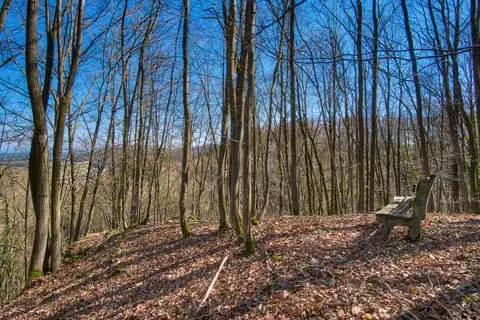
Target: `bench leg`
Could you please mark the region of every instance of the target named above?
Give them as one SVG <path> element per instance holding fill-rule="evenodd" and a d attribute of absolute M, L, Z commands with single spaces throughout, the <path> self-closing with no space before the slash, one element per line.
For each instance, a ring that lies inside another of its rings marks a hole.
<path fill-rule="evenodd" d="M 413 217 L 413 218 L 410 223 L 409 230 L 409 237 L 412 242 L 418 242 L 421 238 L 421 221 L 419 217 Z"/>
<path fill-rule="evenodd" d="M 383 238 L 384 240 L 388 240 L 390 234 L 394 226 L 393 222 L 392 222 L 388 219 L 387 218 L 383 224 Z"/>

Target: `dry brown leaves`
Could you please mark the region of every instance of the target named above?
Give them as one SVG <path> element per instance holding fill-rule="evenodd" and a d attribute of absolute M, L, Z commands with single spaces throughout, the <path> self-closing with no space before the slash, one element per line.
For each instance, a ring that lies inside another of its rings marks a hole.
<path fill-rule="evenodd" d="M 70 265 L 36 283 L 14 302 L 0 310 L 0 318 L 5 319 L 228 319 L 285 319 L 300 318 L 325 319 L 480 319 L 480 216 L 431 214 L 424 227 L 424 240 L 415 245 L 405 240 L 406 229 L 395 227 L 388 242 L 381 241 L 374 231 L 378 228 L 372 215 L 353 215 L 334 217 L 286 217 L 265 219 L 255 230 L 258 251 L 251 257 L 244 257 L 231 232 L 216 234 L 214 224 L 194 224 L 195 236 L 185 240 L 181 236 L 176 226 L 144 227 L 109 237 L 97 250 L 90 250 L 85 258 Z M 230 256 L 204 308 L 197 309 L 222 259 L 226 254 Z"/>

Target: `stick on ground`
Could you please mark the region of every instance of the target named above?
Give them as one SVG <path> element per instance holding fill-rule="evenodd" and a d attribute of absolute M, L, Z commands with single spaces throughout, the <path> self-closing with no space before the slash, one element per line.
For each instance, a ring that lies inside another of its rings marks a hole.
<path fill-rule="evenodd" d="M 206 293 L 197 310 L 197 312 L 201 310 L 209 296 L 217 280 L 220 273 L 224 266 L 224 265 L 228 258 L 228 255 L 226 255 L 222 261 Z"/>

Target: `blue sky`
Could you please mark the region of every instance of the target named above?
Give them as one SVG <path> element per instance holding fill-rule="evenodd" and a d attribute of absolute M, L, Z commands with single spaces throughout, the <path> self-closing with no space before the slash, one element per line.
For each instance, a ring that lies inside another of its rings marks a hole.
<path fill-rule="evenodd" d="M 205 123 L 206 99 L 200 82 L 208 80 L 209 96 L 217 129 L 221 103 L 223 35 L 214 13 L 221 13 L 220 0 L 201 1 L 191 1 L 191 21 L 190 56 L 191 62 L 192 110 L 196 126 Z M 308 0 L 296 8 L 297 20 L 297 30 L 301 31 L 302 37 L 297 37 L 297 55 L 298 69 L 303 79 L 311 78 L 313 67 L 305 49 L 304 40 L 316 50 L 315 67 L 318 71 L 331 68 L 332 57 L 325 41 L 329 29 L 338 30 L 346 71 L 353 80 L 355 73 L 355 53 L 350 31 L 355 27 L 355 13 L 349 2 L 330 0 Z M 1 62 L 12 53 L 19 54 L 16 59 L 0 69 L 0 100 L 3 104 L 3 115 L 7 115 L 8 135 L 14 142 L 3 142 L 0 151 L 10 150 L 17 142 L 28 149 L 31 116 L 23 70 L 24 64 L 23 46 L 24 36 L 25 0 L 14 0 L 4 31 L 0 36 Z M 181 74 L 181 40 L 175 45 L 181 10 L 181 1 L 164 1 L 165 6 L 161 13 L 151 49 L 166 58 L 167 64 L 172 64 L 176 50 L 177 58 L 174 76 L 179 81 Z M 391 39 L 397 56 L 408 57 L 399 2 L 380 1 L 381 21 L 389 23 L 382 31 L 379 56 L 387 58 L 385 36 Z M 257 35 L 257 92 L 260 104 L 269 88 L 274 60 L 271 50 L 271 41 L 278 32 L 277 25 L 273 25 Z M 426 50 L 417 50 L 423 77 L 437 77 L 432 59 L 421 59 L 422 55 L 429 58 L 433 53 L 425 43 L 429 40 L 426 32 L 431 27 L 424 17 L 426 8 L 415 1 L 409 1 L 411 18 L 417 48 Z M 74 93 L 74 108 L 78 108 L 91 86 L 97 91 L 100 81 L 93 82 L 101 73 L 101 61 L 103 50 L 100 40 L 85 62 L 80 66 Z M 108 8 L 97 22 L 85 30 L 84 48 L 100 33 L 109 22 L 112 12 L 120 13 L 124 3 L 103 1 L 86 1 L 86 23 L 103 5 L 108 4 Z M 369 85 L 371 48 L 371 0 L 365 0 L 364 4 L 364 51 L 367 74 L 367 98 Z M 91 130 L 96 118 L 95 102 L 99 93 L 92 93 L 84 110 L 91 109 L 79 123 L 77 147 L 82 148 L 81 142 L 89 139 L 86 124 Z M 257 30 L 275 20 L 267 9 L 267 0 L 258 0 Z M 403 60 L 400 64 L 403 74 L 393 74 L 394 87 L 401 82 L 410 85 L 409 62 Z M 308 98 L 309 114 L 312 118 L 320 117 L 318 97 L 313 92 Z M 131 7 L 136 3 L 142 4 L 130 13 L 132 22 L 136 15 L 141 16 L 148 13 L 150 3 L 131 1 Z M 182 116 L 179 90 L 175 90 L 173 105 L 177 122 Z M 39 19 L 40 53 L 44 50 L 45 42 L 43 19 Z M 206 130 L 193 130 L 197 141 L 202 141 Z M 388 62 L 392 69 L 396 69 L 395 64 L 386 59 L 381 59 L 381 67 L 384 71 Z M 179 141 L 179 125 L 171 131 L 175 141 Z M 468 46 L 468 29 L 463 36 L 461 46 Z M 159 104 L 165 103 L 168 94 L 162 92 Z M 163 81 L 168 80 L 169 65 L 164 70 Z M 158 90 L 165 90 L 164 83 L 158 83 Z M 111 43 L 115 33 L 110 33 L 107 43 Z M 103 136 L 105 136 L 107 121 L 103 121 Z M 462 22 L 468 21 L 468 15 L 464 14 Z M 354 102 L 354 93 L 350 92 L 350 99 Z M 107 106 L 104 119 L 109 118 Z M 132 73 L 135 69 L 135 61 L 132 62 Z M 468 11 L 467 2 L 462 9 Z M 118 112 L 119 122 L 123 111 Z M 258 106 L 259 111 L 266 109 L 262 106 Z M 322 87 L 331 84 L 321 82 Z M 54 117 L 50 107 L 49 116 Z M 468 59 L 468 52 L 462 56 Z M 380 91 L 379 101 L 383 99 Z"/>

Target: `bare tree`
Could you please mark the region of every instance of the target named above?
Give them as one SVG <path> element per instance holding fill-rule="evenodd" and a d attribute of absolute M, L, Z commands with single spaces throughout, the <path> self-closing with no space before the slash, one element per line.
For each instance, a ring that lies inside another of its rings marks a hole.
<path fill-rule="evenodd" d="M 251 153 L 250 146 L 252 138 L 252 120 L 255 107 L 255 68 L 254 45 L 254 29 L 256 10 L 256 0 L 247 0 L 245 16 L 246 21 L 245 26 L 245 47 L 241 49 L 247 51 L 248 72 L 247 99 L 245 106 L 243 124 L 244 141 L 243 142 L 243 170 L 242 174 L 243 184 L 243 227 L 245 234 L 245 250 L 246 254 L 252 254 L 255 249 L 255 245 L 252 230 L 252 218 L 254 215 L 254 207 L 252 204 L 252 196 L 253 192 L 252 187 L 251 164 Z"/>
<path fill-rule="evenodd" d="M 373 53 L 372 51 L 373 59 L 372 89 L 371 120 L 371 131 L 370 148 L 369 191 L 369 197 L 368 209 L 370 212 L 374 211 L 375 201 L 375 171 L 376 169 L 375 164 L 377 149 L 377 102 L 378 80 L 378 46 L 379 38 L 378 22 L 377 7 L 378 7 L 377 0 L 372 0 L 373 38 Z"/>
<path fill-rule="evenodd" d="M 70 64 L 67 79 L 63 82 L 63 77 L 67 56 L 67 52 L 62 51 L 64 46 L 62 42 L 63 36 L 61 31 L 62 21 L 62 13 L 57 16 L 56 31 L 58 46 L 58 87 L 56 95 L 55 131 L 53 149 L 51 191 L 51 229 L 52 233 L 51 256 L 51 269 L 53 271 L 59 268 L 61 264 L 62 243 L 61 220 L 61 182 L 60 178 L 64 135 L 66 116 L 72 101 L 72 93 L 74 86 L 75 79 L 79 65 L 81 56 L 81 49 L 83 37 L 83 28 L 84 0 L 79 0 L 78 2 L 73 34 L 73 45 L 71 50 Z M 57 0 L 57 4 L 58 10 L 62 10 L 62 5 L 61 0 Z"/>
<path fill-rule="evenodd" d="M 472 56 L 472 63 L 474 83 L 474 94 L 476 106 L 477 132 L 477 136 L 479 136 L 479 139 L 477 143 L 477 148 L 480 148 L 480 80 L 480 0 L 470 0 L 470 22 L 471 34 Z M 474 196 L 474 201 L 476 201 L 477 210 L 480 210 L 480 187 L 479 190 Z"/>
<path fill-rule="evenodd" d="M 182 235 L 185 237 L 191 236 L 192 232 L 188 224 L 186 213 L 185 198 L 188 193 L 189 173 L 189 167 L 191 148 L 192 130 L 189 101 L 189 58 L 188 47 L 189 29 L 190 7 L 189 0 L 184 0 L 183 3 L 184 8 L 183 23 L 183 39 L 182 43 L 183 65 L 183 113 L 184 119 L 183 130 L 182 169 L 181 173 L 182 179 L 179 198 L 179 212 Z"/>
<path fill-rule="evenodd" d="M 295 0 L 290 0 L 289 40 L 289 61 L 290 83 L 290 151 L 291 155 L 290 170 L 290 179 L 291 201 L 291 207 L 293 215 L 299 215 L 300 211 L 299 198 L 297 180 L 297 153 L 296 120 L 297 115 L 296 100 L 296 88 L 295 81 L 296 81 L 295 64 Z"/>
<path fill-rule="evenodd" d="M 239 209 L 240 193 L 239 186 L 240 164 L 240 152 L 243 108 L 243 97 L 246 55 L 242 53 L 238 66 L 237 65 L 236 40 L 235 42 L 236 30 L 236 0 L 230 0 L 228 15 L 228 19 L 226 37 L 227 64 L 226 69 L 226 89 L 228 93 L 228 101 L 230 113 L 230 167 L 229 171 L 230 183 L 230 223 L 235 230 L 239 238 L 243 238 L 243 231 L 239 216 L 240 208 Z M 237 80 L 235 86 L 235 69 L 237 69 Z"/>
<path fill-rule="evenodd" d="M 37 0 L 29 0 L 27 4 L 26 33 L 26 73 L 29 97 L 32 110 L 34 126 L 29 161 L 29 176 L 33 207 L 35 214 L 35 233 L 30 263 L 30 277 L 35 278 L 43 275 L 43 270 L 45 254 L 47 246 L 48 226 L 48 191 L 49 187 L 48 178 L 48 140 L 46 112 L 50 94 L 53 65 L 54 46 L 58 9 L 58 5 L 55 10 L 55 16 L 53 24 L 50 21 L 47 7 L 46 23 L 47 31 L 47 44 L 46 61 L 43 86 L 39 83 L 39 74 L 37 65 L 38 43 L 37 32 L 39 4 Z"/>
<path fill-rule="evenodd" d="M 220 142 L 217 167 L 217 196 L 219 220 L 219 231 L 223 231 L 228 228 L 227 213 L 227 207 L 225 189 L 225 173 L 227 158 L 227 146 L 228 124 L 228 120 L 231 102 L 229 102 L 230 96 L 230 89 L 225 82 L 223 93 L 222 110 L 221 121 Z M 229 8 L 227 10 L 226 2 L 222 1 L 223 20 L 224 24 L 223 32 L 225 41 L 224 45 L 225 49 L 230 46 L 227 41 L 230 37 L 231 27 L 229 24 L 230 15 Z M 226 62 L 228 68 L 230 68 L 229 61 Z M 224 50 L 226 55 L 228 50 Z M 231 58 L 226 56 L 225 58 Z"/>
<path fill-rule="evenodd" d="M 357 100 L 357 147 L 356 151 L 357 169 L 357 183 L 358 187 L 357 202 L 357 212 L 362 214 L 365 210 L 365 162 L 364 158 L 365 152 L 364 112 L 364 79 L 363 56 L 362 40 L 363 34 L 362 32 L 363 16 L 362 0 L 357 0 L 356 15 L 357 22 L 356 43 L 355 43 L 357 55 L 358 72 L 357 87 L 358 85 Z"/>
<path fill-rule="evenodd" d="M 418 70 L 417 59 L 415 53 L 415 48 L 411 30 L 408 9 L 406 2 L 406 0 L 401 0 L 401 5 L 403 13 L 405 31 L 407 36 L 408 46 L 412 71 L 413 82 L 414 81 L 416 105 L 415 107 L 416 111 L 416 119 L 419 133 L 421 161 L 422 165 L 423 175 L 427 177 L 430 176 L 430 169 L 428 151 L 427 147 L 426 132 L 423 120 L 423 109 L 421 85 Z M 433 200 L 433 197 L 429 198 Z"/>

